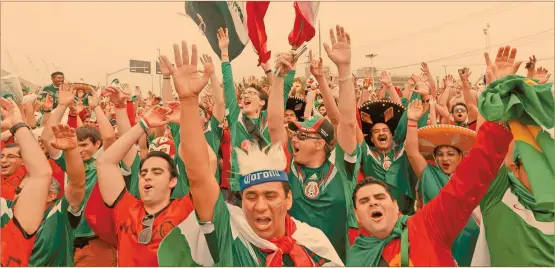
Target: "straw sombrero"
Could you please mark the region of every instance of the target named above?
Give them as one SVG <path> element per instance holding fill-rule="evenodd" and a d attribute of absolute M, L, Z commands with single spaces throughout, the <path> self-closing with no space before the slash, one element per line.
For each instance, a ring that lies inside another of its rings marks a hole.
<path fill-rule="evenodd" d="M 387 124 L 392 134 L 393 134 L 398 124 L 405 109 L 401 104 L 387 100 L 377 100 L 373 101 L 369 101 L 362 104 L 359 109 L 359 113 L 361 121 L 361 125 L 363 134 L 368 145 L 373 146 L 373 142 L 371 140 L 371 130 L 374 124 L 381 123 Z"/>
<path fill-rule="evenodd" d="M 76 83 L 71 83 L 71 85 L 72 89 L 76 90 L 76 91 L 80 89 L 83 90 L 84 93 L 90 93 L 94 91 L 95 87 L 95 86 L 92 85 L 84 82 L 74 82 Z"/>
<path fill-rule="evenodd" d="M 439 124 L 441 125 L 434 125 L 423 127 L 418 129 L 419 149 L 420 152 L 426 159 L 433 160 L 434 149 L 442 145 L 452 146 L 464 152 L 468 152 L 473 146 L 476 136 L 476 132 L 467 128 L 453 125 Z"/>
<path fill-rule="evenodd" d="M 306 106 L 306 102 L 304 99 L 296 97 L 289 97 L 286 104 L 285 109 L 294 111 L 294 112 L 296 116 L 299 121 L 304 121 L 304 114 Z"/>

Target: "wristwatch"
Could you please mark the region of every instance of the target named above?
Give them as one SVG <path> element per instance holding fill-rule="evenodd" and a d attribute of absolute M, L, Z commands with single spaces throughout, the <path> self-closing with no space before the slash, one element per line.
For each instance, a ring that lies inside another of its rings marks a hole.
<path fill-rule="evenodd" d="M 30 130 L 31 130 L 28 124 L 27 124 L 23 122 L 20 122 L 16 124 L 11 127 L 10 130 L 9 130 L 13 137 L 17 131 L 19 129 L 23 127 L 25 127 L 29 129 Z"/>

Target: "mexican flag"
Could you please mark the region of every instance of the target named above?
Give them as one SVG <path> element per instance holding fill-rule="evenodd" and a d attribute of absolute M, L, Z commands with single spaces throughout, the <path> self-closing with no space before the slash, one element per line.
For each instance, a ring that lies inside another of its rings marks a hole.
<path fill-rule="evenodd" d="M 158 249 L 158 261 L 160 266 L 214 266 L 214 261 L 210 253 L 203 230 L 210 232 L 210 229 L 215 227 L 205 225 L 201 226 L 198 222 L 196 217 L 196 213 L 191 213 L 188 217 L 168 234 L 162 241 Z M 292 236 L 298 244 L 304 246 L 314 253 L 330 261 L 323 266 L 344 266 L 328 239 L 320 230 L 299 221 L 292 219 L 295 223 L 296 229 Z M 245 243 L 245 248 L 247 248 L 247 243 L 263 248 L 277 250 L 277 247 L 272 243 L 257 236 L 248 224 L 245 216 L 240 208 L 226 203 L 225 205 L 231 217 L 229 217 L 232 235 L 234 241 L 239 240 Z M 247 255 L 250 254 L 247 252 L 240 252 Z"/>
<path fill-rule="evenodd" d="M 310 41 L 315 35 L 315 30 L 316 20 L 319 8 L 319 2 L 294 2 L 295 13 L 296 15 L 294 23 L 294 27 L 288 37 L 288 40 L 291 46 L 299 47 L 302 43 Z"/>
<path fill-rule="evenodd" d="M 247 20 L 245 2 L 233 1 L 223 1 L 219 2 L 213 1 L 185 1 L 185 13 L 198 25 L 200 30 L 204 33 L 214 52 L 220 57 L 221 53 L 218 44 L 217 33 L 219 28 L 227 28 L 229 33 L 229 56 L 231 61 L 239 56 L 249 41 L 246 24 Z"/>

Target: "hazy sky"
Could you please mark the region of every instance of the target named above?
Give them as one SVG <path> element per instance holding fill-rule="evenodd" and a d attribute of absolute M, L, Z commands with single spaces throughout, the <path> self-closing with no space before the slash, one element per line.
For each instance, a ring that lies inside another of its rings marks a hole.
<path fill-rule="evenodd" d="M 352 69 L 369 66 L 371 62 L 363 56 L 370 53 L 378 53 L 373 64 L 378 68 L 388 68 L 413 64 L 470 52 L 464 55 L 428 63 L 433 75 L 443 76 L 445 64 L 449 73 L 456 74 L 456 70 L 464 65 L 469 65 L 473 71 L 471 79 L 475 80 L 483 71 L 483 55 L 486 45 L 483 29 L 488 21 L 491 25 L 490 32 L 491 53 L 495 54 L 500 44 L 509 44 L 519 47 L 518 58 L 525 60 L 534 53 L 538 59 L 549 58 L 537 64 L 554 71 L 554 3 L 536 3 L 524 2 L 508 3 L 478 2 L 412 3 L 346 2 L 321 2 L 318 18 L 321 22 L 322 42 L 329 42 L 329 28 L 341 23 L 351 35 L 353 50 Z M 72 2 L 28 3 L 2 2 L 1 6 L 0 49 L 1 67 L 8 71 L 17 73 L 36 83 L 46 83 L 54 69 L 63 71 L 68 79 L 75 81 L 82 78 L 92 83 L 105 82 L 105 74 L 127 67 L 130 59 L 155 61 L 158 55 L 157 48 L 173 59 L 172 44 L 183 39 L 198 45 L 200 51 L 216 58 L 205 38 L 191 19 L 175 14 L 184 11 L 184 2 L 148 2 L 144 3 L 102 2 Z M 289 49 L 287 38 L 294 21 L 294 10 L 291 2 L 272 2 L 265 19 L 269 48 L 274 54 Z M 263 72 L 256 66 L 257 57 L 250 42 L 239 58 L 232 62 L 236 81 L 247 75 L 263 76 Z M 141 86 L 145 91 L 151 88 L 151 75 L 134 74 L 126 70 L 110 77 Z M 407 74 L 420 72 L 418 65 L 392 69 L 393 74 Z M 318 53 L 318 36 L 308 45 Z M 325 63 L 332 65 L 332 73 L 337 71 L 322 49 Z M 154 91 L 158 92 L 158 76 L 154 74 Z M 304 64 L 299 64 L 298 74 L 304 77 Z"/>

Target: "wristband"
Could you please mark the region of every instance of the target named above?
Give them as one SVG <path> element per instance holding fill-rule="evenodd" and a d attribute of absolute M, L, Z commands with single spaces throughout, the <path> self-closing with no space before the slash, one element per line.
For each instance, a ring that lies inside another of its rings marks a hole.
<path fill-rule="evenodd" d="M 142 120 L 141 121 L 140 119 L 139 124 L 143 129 L 146 135 L 147 134 L 148 136 L 148 133 L 147 133 L 149 129 L 148 125 L 147 124 L 144 119 Z"/>
<path fill-rule="evenodd" d="M 349 74 L 347 77 L 341 78 L 338 79 L 338 82 L 343 82 L 348 81 L 352 78 L 352 74 Z"/>
<path fill-rule="evenodd" d="M 272 72 L 272 70 L 270 69 L 266 70 L 265 73 L 266 75 Z"/>
<path fill-rule="evenodd" d="M 118 104 L 114 106 L 116 107 L 114 108 L 118 109 L 122 109 L 126 108 L 126 104 Z"/>
<path fill-rule="evenodd" d="M 41 112 L 44 113 L 48 113 L 52 111 L 53 110 L 47 110 L 41 109 Z"/>
<path fill-rule="evenodd" d="M 29 129 L 30 130 L 31 130 L 29 126 L 28 124 L 27 126 L 27 124 L 23 122 L 20 122 L 12 126 L 9 130 L 12 136 L 15 136 L 15 134 L 20 128 L 25 127 Z"/>
<path fill-rule="evenodd" d="M 170 80 L 171 80 L 171 77 L 163 77 L 163 79 Z"/>
<path fill-rule="evenodd" d="M 417 124 L 408 124 L 408 127 L 411 127 L 418 128 Z"/>
<path fill-rule="evenodd" d="M 77 117 L 77 114 L 74 114 L 70 113 L 69 112 L 68 117 Z"/>

